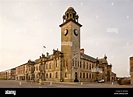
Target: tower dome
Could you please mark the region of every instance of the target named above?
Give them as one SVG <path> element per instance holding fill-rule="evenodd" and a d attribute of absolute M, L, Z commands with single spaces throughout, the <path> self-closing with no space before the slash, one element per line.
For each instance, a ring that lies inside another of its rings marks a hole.
<path fill-rule="evenodd" d="M 67 10 L 67 11 L 71 11 L 75 12 L 74 8 L 73 7 L 69 7 Z"/>
<path fill-rule="evenodd" d="M 65 13 L 65 15 L 63 15 L 63 22 L 67 22 L 69 20 L 73 20 L 77 22 L 78 22 L 78 19 L 79 17 L 73 7 L 69 7 Z"/>

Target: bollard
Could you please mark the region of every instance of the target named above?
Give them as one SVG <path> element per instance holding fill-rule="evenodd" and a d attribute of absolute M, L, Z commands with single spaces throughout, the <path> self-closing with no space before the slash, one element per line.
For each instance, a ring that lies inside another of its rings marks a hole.
<path fill-rule="evenodd" d="M 50 82 L 50 87 L 52 84 L 52 82 Z"/>
<path fill-rule="evenodd" d="M 113 86 L 113 81 L 112 84 Z"/>
<path fill-rule="evenodd" d="M 83 85 L 83 82 L 81 82 L 81 85 Z"/>
<path fill-rule="evenodd" d="M 39 84 L 42 85 L 42 80 L 41 81 L 40 79 Z"/>
<path fill-rule="evenodd" d="M 21 85 L 21 82 L 19 82 L 19 85 Z"/>

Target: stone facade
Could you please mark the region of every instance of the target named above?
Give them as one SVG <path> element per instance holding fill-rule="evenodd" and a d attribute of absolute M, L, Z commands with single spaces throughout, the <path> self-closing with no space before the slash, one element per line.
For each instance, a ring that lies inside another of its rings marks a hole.
<path fill-rule="evenodd" d="M 16 78 L 14 79 L 21 80 L 25 80 L 25 65 L 27 64 L 23 64 L 17 67 L 16 68 Z"/>
<path fill-rule="evenodd" d="M 0 79 L 7 79 L 7 73 L 5 71 L 1 71 L 3 72 L 0 72 Z"/>
<path fill-rule="evenodd" d="M 11 71 L 11 80 L 15 80 L 16 74 L 16 68 L 12 68 Z"/>
<path fill-rule="evenodd" d="M 30 60 L 28 60 L 28 61 L 25 65 L 25 78 L 26 82 L 28 80 L 33 80 L 33 79 L 35 76 L 34 72 L 35 68 L 34 66 L 35 62 Z"/>

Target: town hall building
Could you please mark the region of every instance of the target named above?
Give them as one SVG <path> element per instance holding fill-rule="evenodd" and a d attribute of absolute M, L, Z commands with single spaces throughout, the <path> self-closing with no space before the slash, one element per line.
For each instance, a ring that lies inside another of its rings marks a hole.
<path fill-rule="evenodd" d="M 87 54 L 85 54 L 85 51 L 83 47 L 81 50 L 80 45 L 80 41 L 81 43 L 80 36 L 80 30 L 82 26 L 78 21 L 79 17 L 76 11 L 71 7 L 69 7 L 63 16 L 63 24 L 62 22 L 59 26 L 61 29 L 61 50 L 54 50 L 53 48 L 53 53 L 51 54 L 47 53 L 46 55 L 44 54 L 42 54 L 39 58 L 34 61 L 28 60 L 29 61 L 17 67 L 16 68 L 16 74 L 15 79 L 17 80 L 21 80 L 32 81 L 30 80 L 38 81 L 40 80 L 45 81 L 49 81 L 68 82 L 92 82 L 103 79 L 106 81 L 115 81 L 116 79 L 116 74 L 112 72 L 112 65 L 110 64 L 108 64 L 107 57 L 105 54 L 102 59 L 92 57 Z"/>

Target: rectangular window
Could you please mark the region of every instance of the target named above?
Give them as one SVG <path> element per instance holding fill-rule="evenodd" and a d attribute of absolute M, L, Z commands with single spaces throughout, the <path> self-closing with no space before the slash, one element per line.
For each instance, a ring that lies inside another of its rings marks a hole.
<path fill-rule="evenodd" d="M 85 64 L 83 64 L 83 69 L 85 69 Z"/>
<path fill-rule="evenodd" d="M 94 78 L 94 74 L 92 74 L 92 80 Z"/>
<path fill-rule="evenodd" d="M 50 74 L 50 79 L 52 76 L 50 72 Z"/>
<path fill-rule="evenodd" d="M 36 71 L 38 71 L 38 66 L 36 66 Z"/>
<path fill-rule="evenodd" d="M 48 78 L 48 72 L 46 75 L 46 78 Z"/>
<path fill-rule="evenodd" d="M 48 64 L 46 64 L 46 69 L 48 69 Z"/>
<path fill-rule="evenodd" d="M 82 73 L 80 71 L 80 78 L 82 78 Z"/>
<path fill-rule="evenodd" d="M 74 67 L 74 59 L 72 64 L 73 64 Z"/>
<path fill-rule="evenodd" d="M 88 69 L 88 63 L 86 63 L 86 69 Z"/>
<path fill-rule="evenodd" d="M 81 60 L 80 62 L 80 69 L 81 67 Z"/>
<path fill-rule="evenodd" d="M 91 72 L 89 75 L 89 78 L 91 78 Z"/>
<path fill-rule="evenodd" d="M 83 73 L 83 78 L 85 78 L 85 73 Z"/>
<path fill-rule="evenodd" d="M 65 71 L 65 77 L 67 77 L 67 73 Z"/>
<path fill-rule="evenodd" d="M 90 67 L 90 71 L 91 69 L 91 63 L 89 67 Z"/>
<path fill-rule="evenodd" d="M 39 70 L 41 70 L 41 66 L 42 65 L 38 66 L 39 68 Z"/>
<path fill-rule="evenodd" d="M 58 78 L 58 72 L 56 72 L 56 78 Z"/>
<path fill-rule="evenodd" d="M 55 66 L 58 67 L 58 64 L 56 59 L 55 62 Z"/>
<path fill-rule="evenodd" d="M 92 65 L 92 69 L 94 67 L 93 63 Z"/>
<path fill-rule="evenodd" d="M 86 73 L 86 77 L 88 80 L 88 73 Z"/>
<path fill-rule="evenodd" d="M 75 66 L 77 66 L 77 61 L 75 59 Z"/>
<path fill-rule="evenodd" d="M 36 74 L 36 78 L 38 78 L 38 74 Z"/>
<path fill-rule="evenodd" d="M 50 62 L 49 66 L 50 70 L 52 68 L 51 64 Z"/>

